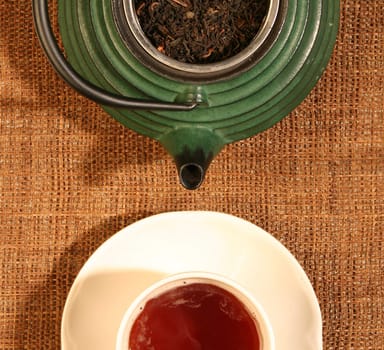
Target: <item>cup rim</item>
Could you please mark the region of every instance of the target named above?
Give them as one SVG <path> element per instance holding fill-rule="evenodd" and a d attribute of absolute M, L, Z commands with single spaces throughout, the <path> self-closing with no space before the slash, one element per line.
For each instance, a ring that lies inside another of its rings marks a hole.
<path fill-rule="evenodd" d="M 195 283 L 200 282 L 214 285 L 222 288 L 232 294 L 242 302 L 254 319 L 261 343 L 260 350 L 275 350 L 275 345 L 273 331 L 267 315 L 262 306 L 245 288 L 232 279 L 223 276 L 215 273 L 195 271 L 197 272 L 185 272 L 170 275 L 154 283 L 142 291 L 134 300 L 125 312 L 120 323 L 119 328 L 117 333 L 116 346 L 115 350 L 129 350 L 127 346 L 129 342 L 129 336 L 130 330 L 136 318 L 143 308 L 147 301 L 170 289 L 190 283 Z"/>

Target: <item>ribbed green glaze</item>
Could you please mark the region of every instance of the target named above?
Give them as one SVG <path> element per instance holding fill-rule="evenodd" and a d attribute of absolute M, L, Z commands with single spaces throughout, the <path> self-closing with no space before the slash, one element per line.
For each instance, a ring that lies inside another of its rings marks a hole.
<path fill-rule="evenodd" d="M 60 31 L 69 61 L 78 72 L 92 82 L 110 91 L 131 97 L 169 101 L 188 102 L 191 98 L 198 97 L 204 102 L 194 110 L 186 112 L 166 112 L 120 110 L 104 107 L 106 111 L 124 125 L 140 133 L 159 140 L 176 159 L 187 148 L 199 146 L 208 155 L 215 155 L 225 144 L 252 136 L 272 126 L 300 104 L 317 82 L 326 66 L 331 55 L 337 34 L 339 15 L 339 0 L 289 0 L 285 21 L 276 41 L 264 57 L 247 72 L 230 79 L 214 83 L 200 84 L 184 83 L 160 76 L 147 68 L 130 53 L 120 36 L 113 19 L 111 0 L 59 0 L 59 15 Z M 204 129 L 204 136 L 197 146 L 195 128 Z M 168 141 L 180 129 L 184 133 L 177 143 Z M 210 149 L 212 142 L 207 141 L 210 134 L 215 141 L 214 150 Z"/>

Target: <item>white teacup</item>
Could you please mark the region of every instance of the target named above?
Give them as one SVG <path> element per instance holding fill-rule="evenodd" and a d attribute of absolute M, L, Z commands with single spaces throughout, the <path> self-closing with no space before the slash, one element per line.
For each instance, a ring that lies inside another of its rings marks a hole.
<path fill-rule="evenodd" d="M 165 278 L 150 286 L 139 295 L 130 306 L 125 313 L 120 325 L 117 337 L 116 346 L 116 350 L 132 350 L 129 346 L 130 335 L 133 326 L 136 320 L 142 312 L 148 301 L 156 298 L 171 290 L 190 284 L 199 283 L 211 285 L 218 287 L 229 293 L 241 302 L 247 313 L 254 322 L 260 343 L 259 349 L 251 349 L 254 350 L 275 350 L 273 332 L 267 316 L 262 307 L 247 290 L 234 281 L 223 276 L 211 273 L 201 272 L 188 272 L 172 275 Z M 177 349 L 168 349 L 171 350 L 179 350 Z"/>

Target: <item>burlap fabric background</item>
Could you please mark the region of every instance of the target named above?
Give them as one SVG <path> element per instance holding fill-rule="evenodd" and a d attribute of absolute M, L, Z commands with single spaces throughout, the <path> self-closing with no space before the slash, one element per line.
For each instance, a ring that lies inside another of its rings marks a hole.
<path fill-rule="evenodd" d="M 93 103 L 79 96 L 58 79 L 44 57 L 34 34 L 30 0 L 2 0 L 0 6 L 1 33 L 0 52 L 0 114 L 0 349 L 59 349 L 61 312 L 70 287 L 81 266 L 98 246 L 117 231 L 136 220 L 161 212 L 180 210 L 213 210 L 237 215 L 262 227 L 286 245 L 303 266 L 313 284 L 319 300 L 324 320 L 324 349 L 384 349 L 384 95 L 384 0 L 342 0 L 340 32 L 335 52 L 326 72 L 317 86 L 303 103 L 284 120 L 264 133 L 229 146 L 212 162 L 204 187 L 194 192 L 186 191 L 179 186 L 172 160 L 157 143 L 122 127 Z"/>

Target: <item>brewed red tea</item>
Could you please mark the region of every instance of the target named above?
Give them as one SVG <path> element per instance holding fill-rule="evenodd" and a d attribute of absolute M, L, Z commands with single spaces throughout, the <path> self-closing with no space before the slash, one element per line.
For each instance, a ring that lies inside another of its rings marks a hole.
<path fill-rule="evenodd" d="M 233 295 L 220 287 L 204 283 L 192 283 L 169 290 L 147 302 L 132 327 L 129 340 L 129 350 L 195 350 L 199 349 L 210 350 L 260 350 L 260 340 L 254 319 L 243 303 Z"/>

